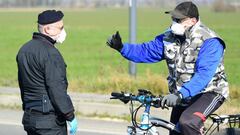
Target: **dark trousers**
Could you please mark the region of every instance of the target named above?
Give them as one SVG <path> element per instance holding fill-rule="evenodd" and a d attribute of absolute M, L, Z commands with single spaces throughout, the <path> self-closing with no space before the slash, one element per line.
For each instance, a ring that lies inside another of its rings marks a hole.
<path fill-rule="evenodd" d="M 22 121 L 24 128 L 28 135 L 67 135 L 67 128 L 66 121 L 62 121 L 54 114 L 44 114 L 37 112 L 25 111 L 23 117 Z"/>
<path fill-rule="evenodd" d="M 198 95 L 191 99 L 191 100 L 188 104 L 188 106 L 177 106 L 173 108 L 170 121 L 175 124 L 178 124 L 179 127 L 181 132 L 181 135 L 199 135 L 203 134 L 204 122 L 207 117 L 221 106 L 225 99 L 223 96 L 214 92 L 207 92 L 209 93 L 205 93 Z M 172 132 L 170 132 L 170 135 L 179 135 L 179 134 Z"/>

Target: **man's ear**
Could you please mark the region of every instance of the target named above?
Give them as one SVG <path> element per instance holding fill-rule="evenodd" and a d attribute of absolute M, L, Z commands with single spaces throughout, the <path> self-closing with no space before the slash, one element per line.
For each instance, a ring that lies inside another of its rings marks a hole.
<path fill-rule="evenodd" d="M 49 26 L 45 26 L 44 25 L 43 30 L 46 34 L 50 35 L 51 31 L 51 30 Z"/>
<path fill-rule="evenodd" d="M 196 18 L 191 18 L 191 20 L 194 26 L 198 21 Z"/>

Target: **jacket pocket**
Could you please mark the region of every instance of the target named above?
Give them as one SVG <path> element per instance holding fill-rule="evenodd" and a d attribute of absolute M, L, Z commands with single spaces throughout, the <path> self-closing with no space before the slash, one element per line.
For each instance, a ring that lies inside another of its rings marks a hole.
<path fill-rule="evenodd" d="M 31 121 L 35 124 L 33 124 L 36 129 L 51 129 L 55 127 L 56 127 L 56 116 L 54 115 L 41 115 L 39 116 L 32 116 Z"/>
<path fill-rule="evenodd" d="M 186 48 L 183 53 L 184 56 L 183 61 L 186 63 L 195 63 L 196 61 L 196 57 L 197 57 L 196 53 L 193 48 Z"/>
<path fill-rule="evenodd" d="M 40 120 L 36 121 L 36 126 L 34 126 L 38 129 L 51 129 L 55 127 L 55 125 L 56 125 L 54 120 Z"/>

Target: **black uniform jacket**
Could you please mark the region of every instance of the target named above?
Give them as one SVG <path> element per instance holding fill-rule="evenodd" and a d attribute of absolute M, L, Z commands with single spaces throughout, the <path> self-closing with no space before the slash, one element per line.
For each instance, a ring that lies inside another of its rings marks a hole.
<path fill-rule="evenodd" d="M 55 42 L 53 39 L 45 35 L 38 33 L 34 33 L 32 40 L 31 40 L 22 46 L 17 55 L 18 73 L 18 79 L 21 92 L 21 96 L 23 103 L 23 110 L 33 107 L 39 108 L 44 111 L 54 111 L 58 115 L 62 115 L 67 120 L 72 120 L 74 117 L 74 108 L 71 100 L 67 93 L 68 82 L 66 76 L 66 65 L 62 56 L 58 50 L 54 46 Z M 49 97 L 49 103 L 47 102 Z"/>

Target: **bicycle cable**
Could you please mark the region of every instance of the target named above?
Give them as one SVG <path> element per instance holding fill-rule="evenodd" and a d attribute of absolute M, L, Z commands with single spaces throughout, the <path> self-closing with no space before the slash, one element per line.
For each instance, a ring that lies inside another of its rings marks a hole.
<path fill-rule="evenodd" d="M 140 130 L 147 131 L 153 127 L 153 125 L 152 125 L 149 127 L 145 129 L 141 128 L 141 126 L 138 126 L 142 123 L 138 123 L 136 119 L 137 118 L 137 114 L 139 110 L 143 105 L 144 107 L 144 103 L 141 104 L 141 105 L 134 110 L 133 115 L 133 121 L 132 122 L 133 126 L 139 128 Z"/>

